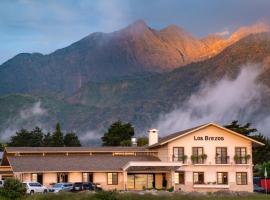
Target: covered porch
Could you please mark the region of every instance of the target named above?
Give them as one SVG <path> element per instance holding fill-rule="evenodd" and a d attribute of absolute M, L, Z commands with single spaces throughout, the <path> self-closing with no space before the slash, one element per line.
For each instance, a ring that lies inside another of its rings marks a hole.
<path fill-rule="evenodd" d="M 0 166 L 0 178 L 1 180 L 5 180 L 5 179 L 14 177 L 13 171 L 11 167 L 12 166 Z"/>
<path fill-rule="evenodd" d="M 124 186 L 124 190 L 134 190 L 157 189 L 168 189 L 174 186 L 174 172 L 179 169 L 182 165 L 182 163 L 178 162 L 164 162 L 158 161 L 146 162 L 134 161 L 126 164 L 123 168 Z"/>

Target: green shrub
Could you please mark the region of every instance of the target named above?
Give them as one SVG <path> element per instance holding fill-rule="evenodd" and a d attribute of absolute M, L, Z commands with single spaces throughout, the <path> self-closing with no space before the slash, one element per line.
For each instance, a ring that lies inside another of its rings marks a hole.
<path fill-rule="evenodd" d="M 174 191 L 174 187 L 173 186 L 171 187 L 166 191 L 173 192 Z"/>
<path fill-rule="evenodd" d="M 100 191 L 96 193 L 94 197 L 96 198 L 94 199 L 103 200 L 116 200 L 118 199 L 117 195 L 118 197 L 118 193 L 114 190 L 112 191 Z"/>
<path fill-rule="evenodd" d="M 6 180 L 5 179 L 4 186 L 0 191 L 0 195 L 8 199 L 13 199 L 11 200 L 18 199 L 22 199 L 22 198 L 25 194 L 26 193 L 26 189 L 23 183 L 16 179 L 11 178 Z"/>

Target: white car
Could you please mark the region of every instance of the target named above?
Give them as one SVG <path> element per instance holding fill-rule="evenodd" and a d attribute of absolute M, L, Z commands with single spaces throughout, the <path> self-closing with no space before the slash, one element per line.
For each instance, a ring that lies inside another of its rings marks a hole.
<path fill-rule="evenodd" d="M 26 182 L 22 183 L 25 185 L 27 191 L 26 192 L 27 194 L 42 193 L 46 193 L 48 192 L 48 188 L 37 182 Z"/>
<path fill-rule="evenodd" d="M 0 188 L 4 187 L 4 180 L 0 180 Z"/>

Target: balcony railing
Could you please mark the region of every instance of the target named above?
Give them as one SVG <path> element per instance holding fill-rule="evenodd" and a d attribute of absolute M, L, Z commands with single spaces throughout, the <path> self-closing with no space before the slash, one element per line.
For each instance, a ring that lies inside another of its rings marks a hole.
<path fill-rule="evenodd" d="M 185 164 L 189 163 L 189 159 L 192 163 L 193 164 L 206 164 L 207 156 L 206 154 L 201 154 L 203 155 L 192 155 L 189 157 L 188 158 L 185 154 L 184 156 L 172 155 L 172 161 L 175 162 L 180 162 L 184 164 Z M 234 156 L 232 160 L 231 160 L 230 156 L 216 156 L 215 159 L 215 164 L 231 164 L 234 158 L 235 164 L 247 164 L 249 163 L 250 155 L 245 155 L 247 156 Z M 211 159 L 209 160 L 208 158 L 209 162 L 210 163 L 214 161 Z"/>
<path fill-rule="evenodd" d="M 214 159 L 216 160 L 216 164 L 229 164 L 230 158 L 229 156 L 218 156 Z"/>
<path fill-rule="evenodd" d="M 203 154 L 199 155 L 192 155 L 191 158 L 193 164 L 204 164 L 207 158 L 207 155 L 206 154 Z"/>
<path fill-rule="evenodd" d="M 240 157 L 236 159 L 235 158 L 235 163 L 238 164 L 247 164 L 247 159 L 244 157 Z"/>
<path fill-rule="evenodd" d="M 186 155 L 182 156 L 174 155 L 172 157 L 172 161 L 177 162 L 182 162 L 183 164 L 186 163 L 187 157 Z"/>
<path fill-rule="evenodd" d="M 235 164 L 248 164 L 248 162 L 251 157 L 250 155 L 241 156 L 235 155 L 234 158 Z"/>

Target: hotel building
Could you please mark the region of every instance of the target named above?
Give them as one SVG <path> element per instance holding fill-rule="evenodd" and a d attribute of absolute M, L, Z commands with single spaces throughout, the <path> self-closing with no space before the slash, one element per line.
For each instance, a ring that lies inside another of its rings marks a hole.
<path fill-rule="evenodd" d="M 214 123 L 209 123 L 197 127 L 171 134 L 165 137 L 159 139 L 157 129 L 149 130 L 149 145 L 142 147 L 32 147 L 6 147 L 4 153 L 2 162 L 0 168 L 0 176 L 4 179 L 8 177 L 15 177 L 22 181 L 37 181 L 48 186 L 53 183 L 62 182 L 83 182 L 90 181 L 96 183 L 100 183 L 103 189 L 132 190 L 139 190 L 155 188 L 158 189 L 173 187 L 175 191 L 183 191 L 188 192 L 192 191 L 205 192 L 210 192 L 222 190 L 253 192 L 253 178 L 252 147 L 258 145 L 265 145 L 257 141 L 232 131 Z"/>

